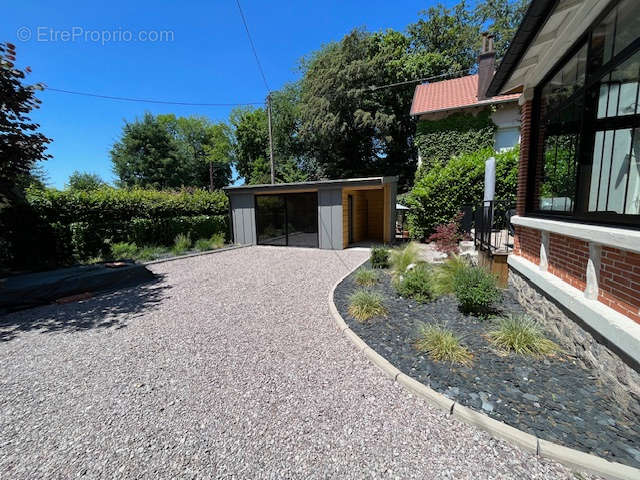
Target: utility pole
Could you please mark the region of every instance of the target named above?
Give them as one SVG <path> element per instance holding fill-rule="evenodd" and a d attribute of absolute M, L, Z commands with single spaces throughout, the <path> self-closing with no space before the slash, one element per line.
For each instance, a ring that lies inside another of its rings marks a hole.
<path fill-rule="evenodd" d="M 271 184 L 275 184 L 274 161 L 273 151 L 272 132 L 272 127 L 271 98 L 271 94 L 270 91 L 267 97 L 268 126 L 269 141 L 270 159 Z"/>

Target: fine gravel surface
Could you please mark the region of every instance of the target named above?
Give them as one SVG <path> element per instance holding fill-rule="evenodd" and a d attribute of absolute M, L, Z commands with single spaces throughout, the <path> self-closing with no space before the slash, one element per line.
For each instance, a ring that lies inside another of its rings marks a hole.
<path fill-rule="evenodd" d="M 341 277 L 367 257 L 366 250 L 330 251 L 271 247 L 251 247 L 150 266 L 160 281 L 72 304 L 41 307 L 0 317 L 0 478 L 22 479 L 55 478 L 285 478 L 556 479 L 575 478 L 567 469 L 491 438 L 488 434 L 450 418 L 389 380 L 336 331 L 328 306 L 328 292 Z"/>

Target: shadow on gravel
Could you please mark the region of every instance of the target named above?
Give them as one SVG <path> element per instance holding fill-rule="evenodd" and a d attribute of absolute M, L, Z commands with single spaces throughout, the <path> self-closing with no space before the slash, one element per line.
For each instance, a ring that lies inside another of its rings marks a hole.
<path fill-rule="evenodd" d="M 61 305 L 53 304 L 12 313 L 0 317 L 0 343 L 12 340 L 21 332 L 38 330 L 42 333 L 65 332 L 74 332 L 93 329 L 115 328 L 119 329 L 127 326 L 127 321 L 156 308 L 157 304 L 165 297 L 165 292 L 172 287 L 162 283 L 163 276 L 158 276 L 155 280 L 141 285 L 103 293 L 83 301 Z"/>

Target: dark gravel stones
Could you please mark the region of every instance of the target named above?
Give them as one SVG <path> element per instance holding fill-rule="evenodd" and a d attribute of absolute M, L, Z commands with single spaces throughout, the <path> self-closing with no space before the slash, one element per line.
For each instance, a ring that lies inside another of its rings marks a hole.
<path fill-rule="evenodd" d="M 386 271 L 380 275 L 381 282 L 374 288 L 385 296 L 385 304 L 389 312 L 388 317 L 374 319 L 367 323 L 361 323 L 347 315 L 348 295 L 356 288 L 351 274 L 335 290 L 334 300 L 338 309 L 350 328 L 370 346 L 403 372 L 462 404 L 541 438 L 597 455 L 613 461 L 640 468 L 640 433 L 637 428 L 638 420 L 634 413 L 640 405 L 632 400 L 633 405 L 622 405 L 613 398 L 611 386 L 600 383 L 593 372 L 578 365 L 570 357 L 563 354 L 541 358 L 505 354 L 496 350 L 486 337 L 491 321 L 460 313 L 455 297 L 445 296 L 427 304 L 421 304 L 409 299 L 399 297 L 391 284 L 391 277 Z M 413 348 L 420 326 L 425 323 L 442 325 L 458 334 L 473 355 L 473 364 L 469 367 L 434 362 Z M 512 289 L 507 289 L 499 309 L 504 312 L 523 313 Z M 548 338 L 556 340 L 551 333 L 547 333 Z"/>

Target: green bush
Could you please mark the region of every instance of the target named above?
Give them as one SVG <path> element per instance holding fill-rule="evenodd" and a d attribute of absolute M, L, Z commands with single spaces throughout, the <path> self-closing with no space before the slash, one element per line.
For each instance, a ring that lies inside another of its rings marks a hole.
<path fill-rule="evenodd" d="M 495 277 L 491 274 L 481 267 L 474 266 L 465 270 L 463 274 L 456 276 L 454 282 L 455 295 L 463 312 L 484 315 L 490 313 L 493 306 L 501 297 L 501 293 L 497 286 Z"/>
<path fill-rule="evenodd" d="M 138 245 L 158 245 L 171 246 L 177 234 L 188 234 L 193 238 L 209 238 L 217 234 L 225 235 L 228 229 L 228 201 L 223 192 L 191 191 L 165 192 L 137 189 L 119 189 L 105 187 L 90 191 L 81 191 L 28 188 L 26 196 L 29 207 L 38 214 L 38 219 L 48 230 L 55 231 L 55 246 L 49 245 L 48 259 L 39 259 L 38 263 L 49 268 L 69 263 L 70 254 L 80 260 L 101 256 L 108 257 L 111 253 L 111 245 L 122 242 L 134 243 Z M 36 234 L 44 238 L 45 234 Z"/>
<path fill-rule="evenodd" d="M 397 248 L 391 251 L 390 258 L 390 263 L 395 275 L 404 273 L 409 265 L 418 263 L 420 259 L 418 246 L 415 242 L 411 242 L 403 248 Z"/>
<path fill-rule="evenodd" d="M 135 259 L 137 256 L 138 250 L 137 246 L 133 243 L 123 242 L 119 242 L 111 245 L 111 254 L 112 258 L 116 260 L 127 259 Z"/>
<path fill-rule="evenodd" d="M 377 272 L 371 269 L 361 268 L 356 271 L 355 276 L 355 283 L 361 286 L 367 286 L 369 287 L 375 285 L 378 281 L 378 276 Z"/>
<path fill-rule="evenodd" d="M 213 249 L 210 239 L 202 238 L 195 241 L 194 246 L 195 250 L 200 251 L 207 251 Z"/>
<path fill-rule="evenodd" d="M 222 233 L 215 233 L 210 237 L 209 241 L 212 248 L 215 249 L 221 248 L 224 246 L 225 242 L 225 235 Z"/>
<path fill-rule="evenodd" d="M 169 250 L 164 247 L 151 246 L 147 246 L 140 249 L 137 253 L 136 259 L 143 261 L 151 261 L 156 259 Z"/>
<path fill-rule="evenodd" d="M 190 249 L 192 244 L 192 242 L 189 234 L 180 233 L 175 237 L 174 244 L 172 250 L 175 254 L 180 254 Z"/>
<path fill-rule="evenodd" d="M 489 148 L 453 157 L 446 162 L 436 163 L 429 168 L 420 168 L 416 174 L 414 186 L 406 199 L 406 205 L 412 209 L 407 212 L 407 219 L 411 236 L 415 239 L 424 239 L 433 233 L 438 225 L 446 224 L 467 205 L 476 206 L 480 204 L 483 198 L 484 172 L 485 160 L 491 156 L 496 157 L 496 201 L 509 204 L 514 203 L 517 186 L 517 170 L 519 150 L 516 148 L 504 153 L 497 153 Z"/>
<path fill-rule="evenodd" d="M 370 257 L 370 262 L 373 268 L 385 269 L 389 267 L 389 249 L 382 247 L 372 247 Z"/>
<path fill-rule="evenodd" d="M 426 303 L 430 301 L 434 298 L 433 281 L 433 276 L 431 268 L 424 264 L 420 264 L 408 271 L 401 276 L 397 276 L 394 280 L 394 286 L 399 295 L 403 297 L 409 297 L 421 303 Z"/>
<path fill-rule="evenodd" d="M 472 356 L 466 347 L 462 346 L 460 342 L 460 338 L 451 331 L 440 326 L 426 325 L 421 328 L 418 340 L 415 342 L 415 348 L 419 351 L 427 353 L 432 360 L 453 363 L 458 363 L 467 366 L 471 365 Z"/>
<path fill-rule="evenodd" d="M 137 218 L 131 220 L 128 239 L 133 242 L 139 245 L 171 245 L 178 234 L 189 234 L 191 238 L 209 238 L 217 234 L 224 234 L 227 228 L 227 217 L 220 215 L 211 216 L 201 215 L 196 216 L 164 218 L 157 219 Z"/>
<path fill-rule="evenodd" d="M 489 338 L 497 347 L 504 351 L 512 351 L 518 354 L 538 356 L 539 355 L 548 355 L 558 350 L 557 345 L 553 342 L 544 337 L 542 329 L 537 322 L 524 315 L 512 315 L 499 319 L 494 329 L 489 332 Z"/>
<path fill-rule="evenodd" d="M 358 290 L 349 297 L 349 304 L 348 311 L 351 316 L 362 322 L 376 316 L 386 316 L 387 311 L 383 303 L 383 296 L 378 292 L 374 292 L 361 289 Z"/>
<path fill-rule="evenodd" d="M 435 295 L 443 295 L 455 293 L 455 282 L 458 277 L 465 274 L 471 266 L 467 260 L 459 256 L 452 256 L 445 260 L 444 263 L 434 268 L 433 277 L 433 286 Z"/>

